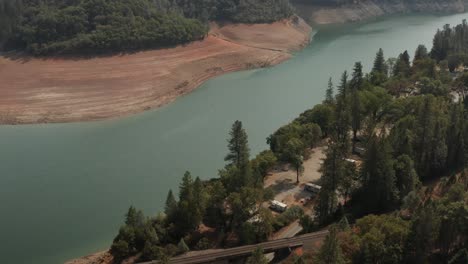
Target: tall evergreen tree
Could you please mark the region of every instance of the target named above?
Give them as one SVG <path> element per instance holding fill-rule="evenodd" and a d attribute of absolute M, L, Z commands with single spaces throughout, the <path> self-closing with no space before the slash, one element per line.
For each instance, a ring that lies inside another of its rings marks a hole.
<path fill-rule="evenodd" d="M 410 73 L 410 59 L 409 55 L 407 51 L 401 53 L 398 58 L 393 70 L 393 75 L 395 76 L 408 77 L 408 76 Z"/>
<path fill-rule="evenodd" d="M 229 151 L 224 160 L 229 162 L 226 167 L 235 174 L 228 177 L 235 177 L 238 179 L 230 181 L 232 183 L 239 182 L 238 186 L 230 186 L 234 188 L 227 188 L 230 189 L 237 190 L 243 186 L 249 186 L 253 184 L 252 174 L 250 166 L 249 154 L 250 150 L 248 144 L 248 137 L 240 121 L 235 121 L 233 125 L 229 134 L 230 138 L 228 140 L 228 149 Z M 227 167 L 232 167 L 230 169 Z"/>
<path fill-rule="evenodd" d="M 416 50 L 415 53 L 413 60 L 413 63 L 419 60 L 421 60 L 429 58 L 428 52 L 427 48 L 423 45 L 419 45 Z"/>
<path fill-rule="evenodd" d="M 372 71 L 384 74 L 388 73 L 387 72 L 384 55 L 383 49 L 381 47 L 378 51 L 374 60 L 374 62 Z"/>
<path fill-rule="evenodd" d="M 166 200 L 165 207 L 165 211 L 164 211 L 169 221 L 172 221 L 177 211 L 177 202 L 173 194 L 172 190 L 169 190 Z"/>
<path fill-rule="evenodd" d="M 400 198 L 401 201 L 408 194 L 416 189 L 420 182 L 414 167 L 414 163 L 412 159 L 407 155 L 402 155 L 396 158 L 395 165 L 396 185 L 398 189 Z"/>
<path fill-rule="evenodd" d="M 380 212 L 388 210 L 394 206 L 397 199 L 398 192 L 396 187 L 395 178 L 394 162 L 391 155 L 391 149 L 386 138 L 382 138 L 380 139 L 375 136 L 372 136 L 368 145 L 368 147 L 361 170 L 363 182 L 362 185 L 364 195 L 363 199 L 367 209 L 370 213 L 375 212 Z"/>
<path fill-rule="evenodd" d="M 429 201 L 429 204 L 425 205 L 417 214 L 413 219 L 412 222 L 405 251 L 407 252 L 407 263 L 426 263 L 428 257 L 431 253 L 431 249 L 435 244 L 440 224 L 440 219 L 436 213 L 436 209 L 433 203 Z"/>
<path fill-rule="evenodd" d="M 320 224 L 323 224 L 330 220 L 331 216 L 333 215 L 337 208 L 338 199 L 336 193 L 343 179 L 345 171 L 344 156 L 341 147 L 338 143 L 332 143 L 326 151 L 326 157 L 323 162 L 321 169 L 322 176 L 321 179 L 321 189 L 318 196 L 318 201 L 316 207 L 316 217 Z"/>
<path fill-rule="evenodd" d="M 350 126 L 350 117 L 347 104 L 349 95 L 348 87 L 349 85 L 347 72 L 345 71 L 342 76 L 340 85 L 338 88 L 339 92 L 337 95 L 337 103 L 335 111 L 335 126 L 331 136 L 333 141 L 337 142 L 344 156 L 349 152 L 349 136 L 348 134 Z"/>
<path fill-rule="evenodd" d="M 182 201 L 192 201 L 194 196 L 193 185 L 193 179 L 190 172 L 188 171 L 186 171 L 183 176 L 182 181 L 179 187 L 179 200 Z"/>
<path fill-rule="evenodd" d="M 334 89 L 332 79 L 330 76 L 328 83 L 328 86 L 326 91 L 325 102 L 327 104 L 332 104 L 334 101 Z"/>
<path fill-rule="evenodd" d="M 352 149 L 354 153 L 355 151 L 357 139 L 357 132 L 361 129 L 362 115 L 360 93 L 358 92 L 362 89 L 363 83 L 363 78 L 362 65 L 360 62 L 356 62 L 354 68 L 353 74 L 350 83 L 350 91 L 351 95 L 350 96 L 351 118 L 351 125 L 353 133 L 353 140 Z"/>
<path fill-rule="evenodd" d="M 465 130 L 467 126 L 467 122 L 464 116 L 464 109 L 462 104 L 455 104 L 450 107 L 449 118 L 449 127 L 447 130 L 447 167 L 451 169 L 457 169 L 463 167 L 465 162 L 465 151 L 467 143 L 465 137 Z"/>
<path fill-rule="evenodd" d="M 249 154 L 250 150 L 248 146 L 248 138 L 241 121 L 235 121 L 233 125 L 229 134 L 230 138 L 228 141 L 228 146 L 229 152 L 226 156 L 224 160 L 230 162 L 229 165 L 234 165 L 240 168 L 246 166 L 249 161 Z"/>

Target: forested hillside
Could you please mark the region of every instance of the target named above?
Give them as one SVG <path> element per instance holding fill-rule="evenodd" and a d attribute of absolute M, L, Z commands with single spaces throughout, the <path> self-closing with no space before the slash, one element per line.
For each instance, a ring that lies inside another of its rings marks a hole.
<path fill-rule="evenodd" d="M 267 240 L 274 233 L 298 219 L 305 233 L 329 227 L 331 231 L 322 248 L 314 257 L 314 263 L 326 264 L 333 263 L 468 263 L 468 221 L 468 73 L 464 71 L 465 62 L 456 63 L 450 71 L 446 57 L 453 53 L 465 56 L 468 50 L 462 28 L 466 27 L 466 21 L 453 29 L 447 26 L 434 36 L 435 48 L 430 53 L 424 45 L 417 46 L 412 61 L 408 51 L 404 51 L 396 58 L 385 59 L 382 48 L 377 52 L 371 73 L 365 74 L 361 62 L 356 62 L 351 74 L 344 72 L 336 88 L 330 78 L 324 102 L 303 113 L 289 124 L 283 126 L 266 139 L 270 149 L 260 153 L 251 160 L 247 134 L 239 120 L 234 123 L 229 134 L 225 167 L 219 171 L 219 178 L 203 181 L 186 172 L 180 185 L 178 198 L 169 190 L 164 213 L 152 218 L 145 218 L 142 212 L 130 207 L 124 223 L 112 244 L 111 252 L 117 261 L 132 256 L 140 256 L 141 260 L 156 259 L 166 264 L 170 257 L 189 251 L 225 247 L 232 244 L 239 245 L 252 244 Z M 315 150 L 318 143 L 327 144 L 320 169 L 321 177 L 317 182 L 321 187 L 312 204 L 292 205 L 282 213 L 274 214 L 262 205 L 279 193 L 290 191 L 264 188 L 264 179 L 276 168 L 289 164 L 296 174 L 298 187 L 307 157 Z M 292 263 L 312 263 L 303 256 Z M 250 260 L 246 263 L 268 263 Z M 441 37 L 444 45 L 438 48 Z"/>
<path fill-rule="evenodd" d="M 0 45 L 8 41 L 7 47 L 26 50 L 32 54 L 39 55 L 70 53 L 93 53 L 126 50 L 144 49 L 179 44 L 201 39 L 208 33 L 208 20 L 222 20 L 251 23 L 275 21 L 289 16 L 293 13 L 288 0 L 252 0 L 248 1 L 234 0 L 215 1 L 211 0 L 113 0 L 74 0 L 70 1 L 60 0 L 41 1 L 37 0 L 0 0 Z"/>

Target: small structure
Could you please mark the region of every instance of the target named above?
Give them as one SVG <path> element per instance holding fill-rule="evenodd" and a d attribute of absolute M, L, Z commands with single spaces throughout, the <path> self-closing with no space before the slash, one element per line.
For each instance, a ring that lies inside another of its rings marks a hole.
<path fill-rule="evenodd" d="M 351 163 L 356 163 L 356 160 L 347 158 L 344 160 Z"/>
<path fill-rule="evenodd" d="M 304 188 L 305 190 L 310 192 L 314 194 L 315 195 L 316 195 L 320 192 L 321 188 L 321 186 L 311 183 L 306 183 Z"/>
<path fill-rule="evenodd" d="M 354 151 L 355 153 L 356 154 L 362 156 L 365 154 L 366 150 L 365 148 L 360 147 L 356 147 Z"/>
<path fill-rule="evenodd" d="M 273 210 L 278 212 L 282 212 L 286 211 L 287 207 L 287 205 L 278 201 L 274 200 L 273 199 L 270 203 L 270 204 L 269 208 Z"/>

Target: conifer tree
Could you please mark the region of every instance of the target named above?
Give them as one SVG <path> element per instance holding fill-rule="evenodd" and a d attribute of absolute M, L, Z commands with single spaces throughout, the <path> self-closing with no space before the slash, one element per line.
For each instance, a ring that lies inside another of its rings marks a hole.
<path fill-rule="evenodd" d="M 336 192 L 344 176 L 344 157 L 339 144 L 337 143 L 332 143 L 326 151 L 326 157 L 323 162 L 321 169 L 322 176 L 321 179 L 321 189 L 318 196 L 318 200 L 315 211 L 317 220 L 321 224 L 326 223 L 331 217 L 336 210 L 338 200 Z"/>
<path fill-rule="evenodd" d="M 415 53 L 413 61 L 413 63 L 419 60 L 421 60 L 429 58 L 428 52 L 427 48 L 423 45 L 419 45 L 416 50 Z"/>
<path fill-rule="evenodd" d="M 413 160 L 407 155 L 402 155 L 396 158 L 395 167 L 396 185 L 399 191 L 400 201 L 407 195 L 411 192 L 415 190 L 420 183 L 419 179 L 415 170 Z"/>
<path fill-rule="evenodd" d="M 387 71 L 385 62 L 384 53 L 382 48 L 381 47 L 378 51 L 374 60 L 373 68 L 372 71 L 384 74 L 386 74 Z"/>
<path fill-rule="evenodd" d="M 362 89 L 363 82 L 363 78 L 362 65 L 360 62 L 356 62 L 355 64 L 352 78 L 350 82 L 350 91 L 351 95 L 350 96 L 351 118 L 351 125 L 353 133 L 353 138 L 352 151 L 355 152 L 355 150 L 357 139 L 357 133 L 361 128 L 362 117 L 361 102 L 359 91 Z"/>
<path fill-rule="evenodd" d="M 172 190 L 169 190 L 166 200 L 165 207 L 165 211 L 164 211 L 167 217 L 171 221 L 176 213 L 177 209 L 177 202 L 173 194 Z"/>
<path fill-rule="evenodd" d="M 325 103 L 328 104 L 332 104 L 334 101 L 334 89 L 332 79 L 330 76 L 328 83 L 328 86 L 326 92 Z"/>
<path fill-rule="evenodd" d="M 230 182 L 233 183 L 240 183 L 235 186 L 225 186 L 229 189 L 234 190 L 238 190 L 244 186 L 251 186 L 253 183 L 252 174 L 250 165 L 249 154 L 250 150 L 248 144 L 248 137 L 240 121 L 235 121 L 233 125 L 229 134 L 231 136 L 228 140 L 228 149 L 229 151 L 224 160 L 229 162 L 226 167 L 227 171 L 230 171 L 231 173 L 228 172 L 228 177 L 235 177 L 236 179 L 231 179 Z"/>
<path fill-rule="evenodd" d="M 395 177 L 394 162 L 391 155 L 391 149 L 386 138 L 379 139 L 375 136 L 372 136 L 369 143 L 361 170 L 363 183 L 363 191 L 364 195 L 363 199 L 367 206 L 366 207 L 369 212 L 379 212 L 391 209 L 395 204 L 397 198 L 398 192 L 396 188 Z"/>
<path fill-rule="evenodd" d="M 226 156 L 224 160 L 229 162 L 229 165 L 233 165 L 239 168 L 245 167 L 249 160 L 249 154 L 250 150 L 248 146 L 248 138 L 246 132 L 242 126 L 242 122 L 236 120 L 233 125 L 229 134 L 230 138 L 228 141 L 228 146 L 229 152 Z"/>
<path fill-rule="evenodd" d="M 177 246 L 179 253 L 182 254 L 188 252 L 190 250 L 185 241 L 183 238 L 181 238 Z"/>

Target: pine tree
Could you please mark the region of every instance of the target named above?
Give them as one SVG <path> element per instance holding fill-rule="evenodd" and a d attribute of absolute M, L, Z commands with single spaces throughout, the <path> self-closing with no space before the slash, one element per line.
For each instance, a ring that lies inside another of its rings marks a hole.
<path fill-rule="evenodd" d="M 314 263 L 321 264 L 344 264 L 345 262 L 341 249 L 337 236 L 337 232 L 335 228 L 332 228 L 329 233 L 326 237 L 324 242 L 317 255 Z"/>
<path fill-rule="evenodd" d="M 410 66 L 410 57 L 407 50 L 406 50 L 401 54 L 401 58 L 402 60 L 409 69 Z"/>
<path fill-rule="evenodd" d="M 410 71 L 410 64 L 409 55 L 407 51 L 404 51 L 406 52 L 400 54 L 393 70 L 393 74 L 394 76 L 398 76 L 399 75 L 403 77 L 407 77 L 409 75 Z"/>
<path fill-rule="evenodd" d="M 355 152 L 355 150 L 357 139 L 357 133 L 360 129 L 362 120 L 361 101 L 359 92 L 362 88 L 363 82 L 363 78 L 362 65 L 360 62 L 356 62 L 354 67 L 353 76 L 350 82 L 350 90 L 351 96 L 350 94 L 351 117 L 351 125 L 353 133 L 353 138 L 352 151 Z"/>
<path fill-rule="evenodd" d="M 423 45 L 419 45 L 416 50 L 415 53 L 413 61 L 413 63 L 419 60 L 421 60 L 429 58 L 428 53 L 428 52 L 427 48 Z"/>
<path fill-rule="evenodd" d="M 231 179 L 230 182 L 233 183 L 238 183 L 237 186 L 225 186 L 229 189 L 233 190 L 237 190 L 244 186 L 251 186 L 254 182 L 252 178 L 252 175 L 249 158 L 249 154 L 250 150 L 248 144 L 248 137 L 240 121 L 235 121 L 231 129 L 230 133 L 230 138 L 228 141 L 228 146 L 229 152 L 226 156 L 224 160 L 229 162 L 226 168 L 235 174 L 228 177 L 234 177 L 237 179 Z"/>
<path fill-rule="evenodd" d="M 349 84 L 347 78 L 348 78 L 346 70 L 342 75 L 340 87 L 338 87 L 339 93 L 337 96 L 337 105 L 335 111 L 335 117 L 336 117 L 334 130 L 331 136 L 333 141 L 337 142 L 341 149 L 341 150 L 345 156 L 349 150 L 349 138 L 348 134 L 350 123 L 350 118 L 348 109 L 347 105 L 348 89 Z"/>
<path fill-rule="evenodd" d="M 395 181 L 395 177 L 394 162 L 391 155 L 391 149 L 386 138 L 379 139 L 375 136 L 372 136 L 368 145 L 368 147 L 361 170 L 363 183 L 363 191 L 364 195 L 363 200 L 367 204 L 366 208 L 371 212 L 381 212 L 391 209 L 395 204 L 398 194 Z"/>
<path fill-rule="evenodd" d="M 419 179 L 416 172 L 414 168 L 414 163 L 412 159 L 407 155 L 402 155 L 397 158 L 395 164 L 396 185 L 399 191 L 400 201 L 407 195 L 411 192 L 415 190 L 420 183 Z"/>
<path fill-rule="evenodd" d="M 179 201 L 192 201 L 194 196 L 193 185 L 193 179 L 190 172 L 188 171 L 186 171 L 183 176 L 182 181 L 179 187 Z"/>
<path fill-rule="evenodd" d="M 195 216 L 196 222 L 201 222 L 205 213 L 207 204 L 207 195 L 205 191 L 205 189 L 201 180 L 198 176 L 194 181 L 193 188 L 194 198 L 192 203 L 194 218 Z"/>
<path fill-rule="evenodd" d="M 440 217 L 437 215 L 435 206 L 430 202 L 426 205 L 418 213 L 413 219 L 411 226 L 406 248 L 407 256 L 408 263 L 426 263 L 427 259 L 430 254 L 437 237 L 437 231 L 439 230 L 440 222 Z"/>
<path fill-rule="evenodd" d="M 347 71 L 344 71 L 342 75 L 340 81 L 340 85 L 338 86 L 338 90 L 337 101 L 338 99 L 345 100 L 347 95 L 348 80 L 348 76 Z"/>
<path fill-rule="evenodd" d="M 447 161 L 446 163 L 448 168 L 458 169 L 464 166 L 465 160 L 465 149 L 467 144 L 464 133 L 468 123 L 464 117 L 464 109 L 462 104 L 451 105 L 449 112 L 449 127 L 447 130 Z"/>
<path fill-rule="evenodd" d="M 447 51 L 444 47 L 443 41 L 444 42 L 442 31 L 438 30 L 434 36 L 433 41 L 433 46 L 431 52 L 431 57 L 436 60 L 439 61 L 445 59 L 447 55 Z"/>
<path fill-rule="evenodd" d="M 372 71 L 384 74 L 388 73 L 387 72 L 384 55 L 382 48 L 381 47 L 378 51 L 374 60 L 374 63 Z"/>
<path fill-rule="evenodd" d="M 190 250 L 185 241 L 183 238 L 181 238 L 177 246 L 179 253 L 180 254 L 182 254 L 188 252 Z"/>
<path fill-rule="evenodd" d="M 165 207 L 165 211 L 164 211 L 168 219 L 173 219 L 174 216 L 177 210 L 177 202 L 173 194 L 172 190 L 169 190 L 166 200 Z"/>
<path fill-rule="evenodd" d="M 321 179 L 321 189 L 318 196 L 318 200 L 315 212 L 316 212 L 316 217 L 321 225 L 322 224 L 326 223 L 336 211 L 338 199 L 337 200 L 336 192 L 343 178 L 344 168 L 344 156 L 338 143 L 332 143 L 326 151 L 326 157 L 323 162 L 321 169 L 322 176 Z"/>
<path fill-rule="evenodd" d="M 334 89 L 332 81 L 332 78 L 330 77 L 328 82 L 328 86 L 326 92 L 325 103 L 328 104 L 333 104 L 334 100 Z"/>
<path fill-rule="evenodd" d="M 235 121 L 230 132 L 230 138 L 228 141 L 228 146 L 229 152 L 226 156 L 224 160 L 230 162 L 229 165 L 233 165 L 239 168 L 245 167 L 249 160 L 249 152 L 250 150 L 248 146 L 248 138 L 246 133 L 242 126 L 242 122 L 238 121 Z"/>

